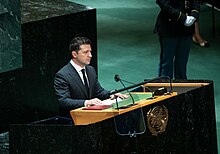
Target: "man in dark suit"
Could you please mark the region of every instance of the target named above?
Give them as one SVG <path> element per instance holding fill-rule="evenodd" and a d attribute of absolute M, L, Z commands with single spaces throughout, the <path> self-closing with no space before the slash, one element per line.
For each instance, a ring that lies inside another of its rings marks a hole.
<path fill-rule="evenodd" d="M 160 57 L 159 72 L 159 76 L 168 76 L 173 79 L 173 74 L 175 79 L 187 79 L 186 71 L 187 69 L 187 64 L 192 41 L 192 37 L 194 33 L 194 22 L 198 19 L 199 15 L 200 7 L 200 0 L 156 0 L 156 2 L 159 6 L 161 10 L 158 16 L 155 28 L 155 31 L 159 36 L 161 51 Z"/>
<path fill-rule="evenodd" d="M 83 37 L 75 37 L 71 42 L 69 48 L 72 58 L 69 63 L 59 70 L 56 74 L 54 80 L 54 86 L 56 95 L 60 104 L 60 110 L 62 115 L 70 117 L 70 110 L 86 106 L 95 105 L 101 105 L 103 104 L 102 100 L 112 97 L 110 95 L 110 91 L 104 89 L 100 84 L 97 78 L 96 72 L 94 68 L 89 65 L 92 57 L 91 41 L 87 38 Z M 128 97 L 127 95 L 119 93 L 114 94 L 122 99 Z"/>

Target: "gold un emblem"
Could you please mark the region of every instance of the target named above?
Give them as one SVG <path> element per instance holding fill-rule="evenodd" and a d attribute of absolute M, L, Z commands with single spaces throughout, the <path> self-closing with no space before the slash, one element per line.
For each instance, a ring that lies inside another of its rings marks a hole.
<path fill-rule="evenodd" d="M 152 134 L 152 135 L 156 136 L 160 133 L 162 133 L 166 130 L 166 126 L 168 121 L 168 112 L 167 108 L 163 105 L 161 106 L 157 106 L 152 109 L 149 110 L 147 114 L 147 119 L 148 127 L 150 131 Z"/>

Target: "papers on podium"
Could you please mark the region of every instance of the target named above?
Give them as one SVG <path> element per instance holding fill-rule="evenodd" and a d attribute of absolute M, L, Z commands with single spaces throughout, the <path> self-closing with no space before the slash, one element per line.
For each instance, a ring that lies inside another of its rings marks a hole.
<path fill-rule="evenodd" d="M 112 107 L 113 104 L 116 103 L 116 99 L 108 99 L 103 101 L 103 105 L 94 105 L 83 108 L 81 109 L 84 110 L 101 110 L 106 109 Z M 121 98 L 117 98 L 117 102 L 119 102 L 123 100 Z"/>
<path fill-rule="evenodd" d="M 111 105 L 115 103 L 116 103 L 116 99 L 108 99 L 103 101 L 103 105 Z M 121 102 L 123 100 L 121 98 L 117 98 L 117 102 Z"/>

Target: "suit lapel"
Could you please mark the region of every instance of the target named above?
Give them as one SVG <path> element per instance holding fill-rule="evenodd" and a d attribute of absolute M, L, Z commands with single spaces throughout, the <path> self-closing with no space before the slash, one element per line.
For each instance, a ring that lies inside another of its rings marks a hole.
<path fill-rule="evenodd" d="M 86 72 L 88 77 L 89 85 L 89 98 L 92 98 L 93 96 L 94 91 L 93 93 L 93 91 L 95 88 L 93 87 L 96 87 L 96 79 L 97 75 L 96 77 L 96 72 L 94 72 L 94 68 L 93 70 L 90 65 L 87 65 L 86 68 Z"/>
<path fill-rule="evenodd" d="M 87 99 L 88 97 L 89 99 L 89 96 L 84 84 L 83 83 L 78 73 L 74 67 L 69 63 L 68 62 L 68 67 L 70 71 L 69 70 L 70 74 L 70 75 L 72 78 L 78 85 L 85 95 Z"/>
<path fill-rule="evenodd" d="M 89 98 L 91 98 L 92 92 L 92 87 L 95 85 L 91 84 L 94 82 L 90 82 L 95 80 L 93 79 L 94 77 L 92 74 L 91 69 L 90 71 L 89 67 L 86 67 L 86 71 L 88 79 L 89 85 Z"/>

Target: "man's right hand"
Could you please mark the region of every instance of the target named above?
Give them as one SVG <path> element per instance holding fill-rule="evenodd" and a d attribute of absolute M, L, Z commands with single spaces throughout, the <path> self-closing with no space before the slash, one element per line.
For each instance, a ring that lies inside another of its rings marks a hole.
<path fill-rule="evenodd" d="M 90 106 L 97 105 L 101 105 L 104 103 L 99 99 L 97 98 L 93 98 L 95 99 L 87 100 L 85 102 L 85 106 Z"/>

